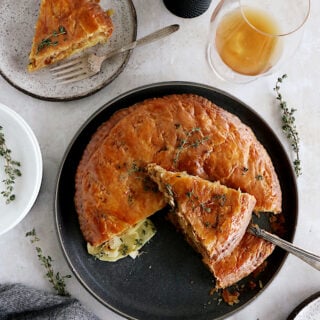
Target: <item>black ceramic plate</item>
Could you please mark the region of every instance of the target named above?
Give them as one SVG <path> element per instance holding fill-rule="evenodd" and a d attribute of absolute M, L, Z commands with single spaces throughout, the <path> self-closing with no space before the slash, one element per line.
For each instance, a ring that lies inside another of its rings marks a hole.
<path fill-rule="evenodd" d="M 280 180 L 283 193 L 283 213 L 286 219 L 286 240 L 292 241 L 297 218 L 297 192 L 295 178 L 290 161 L 275 134 L 259 115 L 236 98 L 213 88 L 199 84 L 183 82 L 169 82 L 145 86 L 126 93 L 106 104 L 85 123 L 76 135 L 67 151 L 62 163 L 56 186 L 55 213 L 58 234 L 65 257 L 80 282 L 100 302 L 114 311 L 130 319 L 185 319 L 221 319 L 242 308 L 256 297 L 272 280 L 280 268 L 286 256 L 284 252 L 277 248 L 269 258 L 267 266 L 256 280 L 260 284 L 253 288 L 248 285 L 250 277 L 242 281 L 240 303 L 230 306 L 220 301 L 218 294 L 210 295 L 210 291 L 214 286 L 213 277 L 203 264 L 200 258 L 176 231 L 171 224 L 164 219 L 164 214 L 155 214 L 152 218 L 158 231 L 156 235 L 143 249 L 144 253 L 134 260 L 126 258 L 114 263 L 102 262 L 91 257 L 86 251 L 86 246 L 80 230 L 73 202 L 75 172 L 85 147 L 96 129 L 116 111 L 148 98 L 177 93 L 191 93 L 202 95 L 228 111 L 235 114 L 245 123 L 250 126 L 270 154 Z"/>

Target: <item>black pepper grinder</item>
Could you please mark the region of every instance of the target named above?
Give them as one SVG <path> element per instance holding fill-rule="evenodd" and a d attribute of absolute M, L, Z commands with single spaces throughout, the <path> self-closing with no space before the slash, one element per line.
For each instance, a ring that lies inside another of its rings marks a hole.
<path fill-rule="evenodd" d="M 185 18 L 193 18 L 199 16 L 205 12 L 209 7 L 212 0 L 163 0 L 164 3 L 168 10 L 170 11 L 174 14 L 180 17 Z"/>

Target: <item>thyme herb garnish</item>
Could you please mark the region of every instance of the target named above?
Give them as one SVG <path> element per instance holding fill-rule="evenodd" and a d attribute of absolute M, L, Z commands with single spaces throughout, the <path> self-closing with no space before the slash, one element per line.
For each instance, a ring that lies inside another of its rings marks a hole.
<path fill-rule="evenodd" d="M 222 208 L 225 205 L 227 198 L 226 194 L 217 194 L 213 196 L 213 200 L 217 202 L 218 202 L 218 203 Z"/>
<path fill-rule="evenodd" d="M 66 289 L 65 279 L 70 278 L 71 278 L 71 275 L 69 275 L 61 276 L 59 272 L 55 273 L 53 268 L 52 265 L 53 259 L 49 256 L 44 256 L 42 249 L 40 247 L 36 246 L 36 250 L 38 258 L 41 263 L 41 264 L 46 270 L 46 276 L 53 287 L 56 291 L 58 295 L 63 296 L 70 296 Z M 26 237 L 31 237 L 30 242 L 33 244 L 39 241 L 41 241 L 40 240 L 37 235 L 35 229 L 32 229 L 32 230 L 26 233 Z"/>
<path fill-rule="evenodd" d="M 222 208 L 224 206 L 227 199 L 227 196 L 224 194 L 217 194 L 213 195 L 211 199 L 209 201 L 205 202 L 200 202 L 199 200 L 199 196 L 195 195 L 193 190 L 192 190 L 185 193 L 186 196 L 191 203 L 192 205 L 192 210 L 194 210 L 198 205 L 201 209 L 201 210 L 207 213 L 211 213 L 212 211 L 211 205 L 218 205 Z"/>
<path fill-rule="evenodd" d="M 140 239 L 135 239 L 135 244 L 138 246 L 142 246 L 143 244 L 143 240 L 139 238 Z"/>
<path fill-rule="evenodd" d="M 158 188 L 156 183 L 151 180 L 146 174 L 146 171 L 144 167 L 140 166 L 135 162 L 137 161 L 133 161 L 130 168 L 128 169 L 127 174 L 129 176 L 134 175 L 135 179 L 141 180 L 143 187 L 144 191 L 150 191 L 155 193 L 158 192 Z M 128 198 L 128 200 L 129 204 L 133 202 L 134 198 L 132 193 Z"/>
<path fill-rule="evenodd" d="M 250 170 L 246 167 L 244 167 L 240 170 L 242 171 L 242 175 L 244 175 Z"/>
<path fill-rule="evenodd" d="M 130 175 L 134 173 L 138 173 L 143 172 L 143 168 L 139 166 L 138 165 L 134 160 L 131 165 L 131 166 L 128 171 L 128 175 Z"/>
<path fill-rule="evenodd" d="M 202 210 L 208 213 L 211 213 L 211 208 L 206 205 L 208 204 L 204 203 L 200 203 L 200 206 Z"/>
<path fill-rule="evenodd" d="M 61 35 L 66 34 L 67 34 L 65 27 L 61 26 L 59 26 L 58 31 L 54 30 L 50 36 L 42 40 L 38 45 L 37 49 L 37 53 L 38 53 L 43 49 L 50 46 L 56 46 L 58 43 L 58 41 L 53 41 L 52 38 L 56 38 Z"/>
<path fill-rule="evenodd" d="M 3 183 L 5 187 L 5 190 L 1 191 L 1 195 L 6 199 L 6 204 L 8 204 L 13 201 L 16 197 L 14 193 L 13 194 L 14 188 L 14 186 L 16 178 L 21 176 L 21 172 L 19 168 L 21 166 L 20 162 L 13 160 L 11 156 L 11 150 L 7 147 L 5 137 L 3 131 L 2 133 L 3 128 L 4 127 L 0 126 L 0 157 L 3 157 L 5 162 L 4 166 L 4 170 L 6 177 L 6 178 L 2 180 Z"/>
<path fill-rule="evenodd" d="M 121 253 L 123 256 L 127 255 L 129 251 L 129 247 L 125 244 L 122 244 L 119 249 Z"/>
<path fill-rule="evenodd" d="M 289 109 L 286 102 L 283 97 L 280 91 L 280 86 L 283 80 L 287 78 L 286 73 L 277 79 L 276 85 L 274 89 L 277 95 L 276 99 L 279 100 L 279 104 L 281 111 L 282 115 L 281 120 L 282 118 L 282 129 L 290 143 L 293 151 L 295 154 L 295 158 L 293 162 L 295 172 L 297 176 L 300 176 L 302 173 L 301 163 L 299 155 L 299 144 L 300 140 L 295 123 L 295 119 L 294 114 L 297 109 Z"/>
<path fill-rule="evenodd" d="M 210 138 L 206 136 L 190 141 L 190 138 L 196 133 L 200 133 L 202 136 L 201 128 L 197 127 L 196 127 L 194 128 L 193 128 L 189 131 L 185 131 L 185 138 L 183 139 L 179 139 L 177 148 L 173 161 L 174 165 L 177 165 L 181 152 L 186 149 L 192 147 L 196 148 L 200 146 L 202 144 Z M 176 129 L 180 129 L 182 125 L 178 124 L 174 124 Z"/>

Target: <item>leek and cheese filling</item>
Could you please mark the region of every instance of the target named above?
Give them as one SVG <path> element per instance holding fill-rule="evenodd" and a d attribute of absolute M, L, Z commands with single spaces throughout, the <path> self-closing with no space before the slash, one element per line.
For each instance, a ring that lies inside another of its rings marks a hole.
<path fill-rule="evenodd" d="M 139 254 L 139 250 L 155 235 L 156 231 L 153 223 L 148 219 L 146 219 L 141 221 L 131 228 L 124 233 L 118 236 L 114 236 L 113 238 L 98 246 L 93 246 L 89 243 L 87 243 L 87 247 L 88 253 L 94 256 L 98 259 L 104 261 L 114 262 L 129 255 L 133 259 Z"/>

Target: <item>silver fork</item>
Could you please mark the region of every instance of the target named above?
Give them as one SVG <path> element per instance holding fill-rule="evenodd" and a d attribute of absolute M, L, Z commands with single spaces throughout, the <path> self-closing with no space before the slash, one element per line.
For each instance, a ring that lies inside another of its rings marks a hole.
<path fill-rule="evenodd" d="M 280 247 L 290 253 L 294 255 L 310 265 L 316 269 L 320 271 L 320 256 L 318 256 L 314 254 L 300 248 L 296 246 L 291 243 L 284 240 L 275 235 L 268 232 L 262 229 L 261 229 L 256 225 L 250 225 L 247 231 L 252 234 L 259 237 L 264 239 Z"/>
<path fill-rule="evenodd" d="M 98 56 L 95 54 L 90 54 L 77 58 L 68 61 L 56 67 L 50 69 L 55 80 L 59 81 L 60 84 L 64 84 L 82 80 L 90 77 L 100 72 L 102 64 L 104 61 L 116 55 L 132 49 L 138 46 L 150 43 L 165 37 L 175 32 L 179 29 L 179 24 L 174 24 L 161 29 L 133 42 L 123 46 L 120 48 L 113 50 L 102 56 Z"/>

